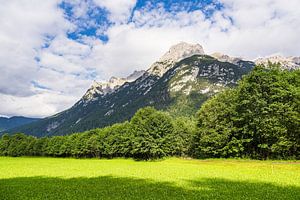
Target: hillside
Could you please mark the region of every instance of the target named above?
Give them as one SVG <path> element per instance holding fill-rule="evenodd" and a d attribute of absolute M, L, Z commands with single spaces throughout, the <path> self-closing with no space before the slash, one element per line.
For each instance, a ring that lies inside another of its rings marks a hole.
<path fill-rule="evenodd" d="M 8 118 L 6 117 L 0 117 L 0 131 L 4 131 L 10 129 L 23 125 L 28 124 L 32 122 L 39 120 L 38 118 L 30 118 L 19 116 L 16 116 Z"/>

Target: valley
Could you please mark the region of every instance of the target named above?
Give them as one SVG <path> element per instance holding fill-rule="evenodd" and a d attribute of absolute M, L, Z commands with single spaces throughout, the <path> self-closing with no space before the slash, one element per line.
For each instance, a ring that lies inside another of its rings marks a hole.
<path fill-rule="evenodd" d="M 300 27 L 300 0 L 238 0 L 28 0 L 9 0 L 0 2 L 0 200 L 175 200 L 300 200 L 300 47 L 299 43 Z"/>

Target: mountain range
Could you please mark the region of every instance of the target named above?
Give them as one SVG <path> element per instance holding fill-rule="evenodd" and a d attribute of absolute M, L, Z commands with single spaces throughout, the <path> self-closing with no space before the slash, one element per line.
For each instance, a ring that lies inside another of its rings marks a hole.
<path fill-rule="evenodd" d="M 215 94 L 229 87 L 234 87 L 241 78 L 244 75 L 251 71 L 255 64 L 266 64 L 268 61 L 281 63 L 284 68 L 291 69 L 299 68 L 300 64 L 300 57 L 287 57 L 276 56 L 269 58 L 261 58 L 254 61 L 248 61 L 241 58 L 235 58 L 219 53 L 215 53 L 211 55 L 207 55 L 200 44 L 190 44 L 182 42 L 171 47 L 158 61 L 154 63 L 145 71 L 137 71 L 125 78 L 112 77 L 106 82 L 94 82 L 81 99 L 70 108 L 64 111 L 49 117 L 44 118 L 38 121 L 12 129 L 8 132 L 22 132 L 37 136 L 42 136 L 63 135 L 87 130 L 98 127 L 103 127 L 130 119 L 138 109 L 147 106 L 152 106 L 158 109 L 168 112 L 173 116 L 191 116 L 195 114 L 200 107 L 202 103 Z"/>
<path fill-rule="evenodd" d="M 19 116 L 15 116 L 13 117 L 9 117 L 11 118 L 5 117 L 0 117 L 0 131 L 3 131 L 17 127 L 34 122 L 40 119 L 36 118 L 31 118 Z"/>

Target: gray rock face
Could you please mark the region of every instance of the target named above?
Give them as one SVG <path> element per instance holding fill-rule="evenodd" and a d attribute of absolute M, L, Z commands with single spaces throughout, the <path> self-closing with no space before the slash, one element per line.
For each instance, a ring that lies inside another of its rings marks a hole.
<path fill-rule="evenodd" d="M 170 60 L 174 62 L 179 61 L 185 58 L 190 57 L 194 55 L 204 55 L 205 53 L 202 46 L 199 44 L 189 44 L 185 42 L 181 42 L 171 47 L 168 52 L 165 53 L 159 60 L 159 62 L 170 61 Z"/>
<path fill-rule="evenodd" d="M 190 57 L 194 55 L 203 55 L 205 54 L 202 46 L 198 44 L 189 44 L 184 42 L 180 42 L 180 43 L 171 47 L 168 52 L 165 53 L 157 62 L 153 63 L 147 71 L 149 73 L 154 75 L 163 76 L 164 73 L 174 66 L 175 63 L 185 58 Z"/>
<path fill-rule="evenodd" d="M 255 64 L 262 64 L 267 65 L 269 61 L 270 62 L 273 63 L 277 63 L 281 64 L 282 68 L 285 69 L 291 70 L 298 69 L 300 68 L 300 57 L 295 57 L 289 56 L 291 57 L 285 57 L 278 55 L 276 56 L 272 56 L 263 58 L 259 58 L 255 60 Z"/>
<path fill-rule="evenodd" d="M 113 92 L 122 85 L 127 82 L 132 82 L 134 81 L 144 74 L 146 72 L 143 70 L 139 71 L 135 71 L 127 77 L 125 78 L 112 77 L 106 82 L 98 82 L 94 81 L 90 88 L 87 91 L 79 102 L 82 103 L 87 103 L 91 101 L 94 101 L 98 99 L 98 96 L 103 96 L 109 94 Z"/>
<path fill-rule="evenodd" d="M 215 52 L 217 53 L 213 53 L 211 56 L 215 58 L 220 61 L 225 62 L 233 63 L 234 64 L 239 64 L 237 63 L 243 59 L 241 58 L 231 57 L 227 55 L 221 53 Z"/>

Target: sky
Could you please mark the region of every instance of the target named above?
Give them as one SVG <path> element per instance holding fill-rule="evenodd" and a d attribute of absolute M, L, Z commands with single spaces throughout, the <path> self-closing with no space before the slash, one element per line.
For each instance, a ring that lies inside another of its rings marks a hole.
<path fill-rule="evenodd" d="M 300 56 L 300 0 L 203 0 L 151 0 L 57 0 L 0 0 L 0 116 L 15 116 L 42 117 L 49 116 L 71 107 L 85 92 L 94 80 L 103 81 L 112 76 L 126 76 L 135 70 L 146 69 L 173 45 L 182 41 L 201 44 L 207 54 L 219 52 L 248 59 L 253 59 L 275 54 L 286 56 Z"/>

